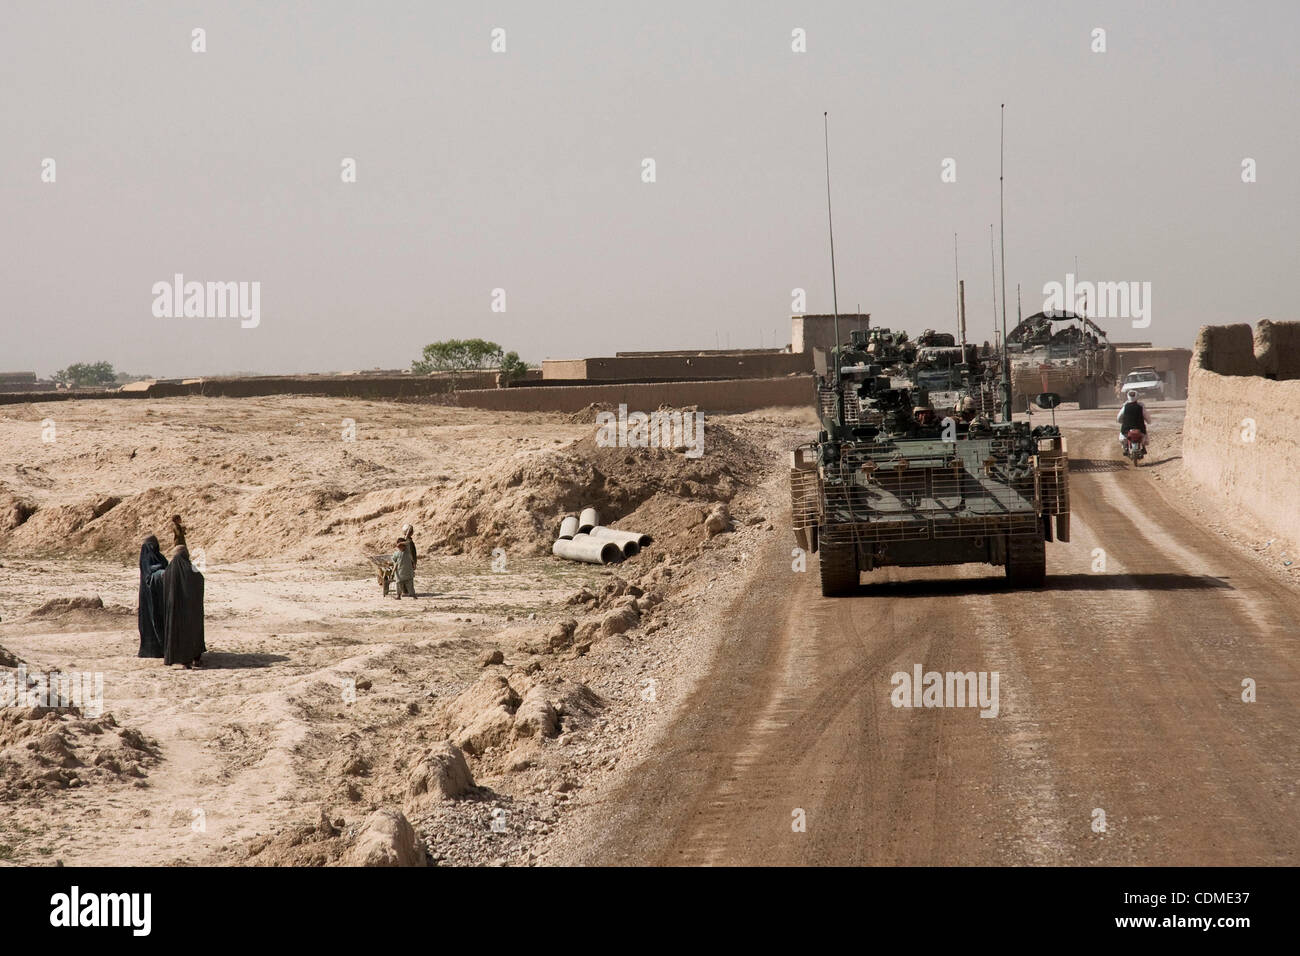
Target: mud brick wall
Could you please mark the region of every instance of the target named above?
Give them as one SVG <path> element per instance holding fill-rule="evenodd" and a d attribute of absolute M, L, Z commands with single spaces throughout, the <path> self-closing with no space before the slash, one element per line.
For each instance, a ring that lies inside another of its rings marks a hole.
<path fill-rule="evenodd" d="M 1204 326 L 1200 329 L 1193 351 L 1192 369 L 1199 368 L 1211 371 L 1223 376 L 1252 376 L 1258 374 L 1258 365 L 1255 358 L 1251 327 L 1245 323 L 1226 326 Z"/>
<path fill-rule="evenodd" d="M 652 411 L 665 404 L 676 407 L 693 405 L 706 412 L 741 412 L 768 407 L 813 405 L 814 388 L 812 375 L 798 375 L 771 379 L 751 379 L 724 381 L 532 387 L 457 392 L 447 399 L 460 406 L 506 411 L 538 411 L 571 412 L 582 410 L 592 404 L 626 404 L 630 411 Z"/>
<path fill-rule="evenodd" d="M 237 378 L 209 378 L 197 383 L 175 386 L 158 385 L 149 389 L 150 397 L 169 397 L 174 394 L 191 394 L 221 397 L 246 397 L 289 394 L 382 399 L 405 399 L 450 392 L 452 383 L 450 377 L 432 376 L 356 376 L 278 376 Z M 482 388 L 495 385 L 497 374 L 493 372 L 464 373 L 458 380 L 460 387 Z"/>
<path fill-rule="evenodd" d="M 1300 545 L 1300 411 L 1300 322 L 1271 323 L 1261 321 L 1253 337 L 1249 325 L 1202 328 L 1194 350 L 1184 431 L 1183 453 L 1185 469 L 1196 481 L 1246 511 L 1283 538 Z M 1279 380 L 1265 379 L 1264 374 L 1278 374 Z"/>
<path fill-rule="evenodd" d="M 0 393 L 0 405 L 92 398 L 101 399 L 150 399 L 184 397 L 192 395 L 239 398 L 281 395 L 304 395 L 355 398 L 410 400 L 451 392 L 451 378 L 445 376 L 346 375 L 316 376 L 272 376 L 209 378 L 191 382 L 160 382 L 143 389 L 127 392 L 77 389 L 32 393 Z M 497 372 L 468 372 L 457 378 L 460 388 L 488 388 L 496 386 Z"/>
<path fill-rule="evenodd" d="M 600 357 L 566 360 L 547 360 L 542 363 L 544 379 L 569 380 L 585 379 L 594 382 L 606 380 L 651 382 L 668 379 L 700 379 L 717 378 L 762 379 L 812 371 L 812 354 L 769 352 L 687 355 L 651 355 Z"/>

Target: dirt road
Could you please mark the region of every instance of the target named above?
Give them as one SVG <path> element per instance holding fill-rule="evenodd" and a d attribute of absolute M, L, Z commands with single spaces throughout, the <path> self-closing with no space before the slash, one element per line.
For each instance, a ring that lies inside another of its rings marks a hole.
<path fill-rule="evenodd" d="M 1161 468 L 1177 470 L 1177 445 L 1155 446 L 1152 470 L 1130 471 L 1118 456 L 1111 411 L 1063 413 L 1072 459 L 1073 541 L 1048 547 L 1048 584 L 1042 591 L 1007 592 L 1001 573 L 981 566 L 876 572 L 853 599 L 822 599 L 813 558 L 804 574 L 791 570 L 789 523 L 754 563 L 754 578 L 733 607 L 716 659 L 656 752 L 610 800 L 605 834 L 585 851 L 586 862 L 657 864 L 1292 864 L 1300 863 L 1300 665 L 1295 654 L 1300 597 L 1220 537 L 1189 522 Z M 997 717 L 982 718 L 977 708 L 896 708 L 891 704 L 892 674 L 923 671 L 999 672 Z M 1156 432 L 1179 421 L 1181 404 L 1169 403 L 1156 412 Z M 1246 677 L 1258 684 L 1258 702 L 1241 700 Z"/>

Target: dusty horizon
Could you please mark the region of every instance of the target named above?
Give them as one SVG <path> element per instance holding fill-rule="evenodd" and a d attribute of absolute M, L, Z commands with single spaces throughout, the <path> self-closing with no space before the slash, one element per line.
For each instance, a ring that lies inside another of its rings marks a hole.
<path fill-rule="evenodd" d="M 1056 11 L 1008 2 L 959 11 L 931 5 L 872 13 L 849 5 L 669 6 L 659 13 L 505 5 L 489 13 L 391 4 L 157 9 L 14 3 L 0 45 L 0 99 L 10 123 L 0 164 L 6 369 L 49 374 L 74 362 L 108 361 L 123 373 L 172 377 L 406 368 L 428 341 L 481 335 L 530 361 L 647 349 L 783 346 L 800 289 L 809 313 L 832 310 L 821 113 L 829 111 L 839 305 L 894 328 L 956 328 L 955 250 L 966 289 L 971 336 L 984 339 L 995 319 L 989 225 L 997 226 L 999 104 L 1006 104 L 1006 277 L 1008 325 L 1015 323 L 1017 284 L 1025 316 L 1043 308 L 1047 284 L 1079 279 L 1150 286 L 1148 327 L 1102 322 L 1116 340 L 1190 346 L 1199 325 L 1294 317 L 1287 283 L 1298 262 L 1289 219 L 1300 203 L 1300 142 L 1287 104 L 1300 100 L 1300 77 L 1287 66 L 1300 12 L 1281 2 L 1224 10 L 1207 4 Z M 156 309 L 154 287 L 178 274 L 201 283 L 260 283 L 258 323 Z"/>

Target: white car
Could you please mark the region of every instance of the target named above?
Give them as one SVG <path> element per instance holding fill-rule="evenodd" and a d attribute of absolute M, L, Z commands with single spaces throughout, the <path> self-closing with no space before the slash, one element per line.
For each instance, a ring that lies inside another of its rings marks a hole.
<path fill-rule="evenodd" d="M 1163 400 L 1165 396 L 1165 384 L 1158 372 L 1150 368 L 1139 368 L 1130 372 L 1119 389 L 1121 397 L 1126 396 L 1129 391 L 1137 392 L 1138 400 L 1144 402 L 1151 400 Z"/>

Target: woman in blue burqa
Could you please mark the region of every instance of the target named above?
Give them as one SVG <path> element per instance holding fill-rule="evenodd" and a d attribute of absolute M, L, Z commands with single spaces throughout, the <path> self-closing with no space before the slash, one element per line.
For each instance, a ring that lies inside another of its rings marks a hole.
<path fill-rule="evenodd" d="M 162 635 L 164 607 L 163 573 L 169 563 L 161 552 L 158 539 L 150 534 L 142 543 L 139 560 L 140 577 L 139 590 L 138 623 L 140 637 L 139 658 L 162 658 L 164 652 Z"/>

